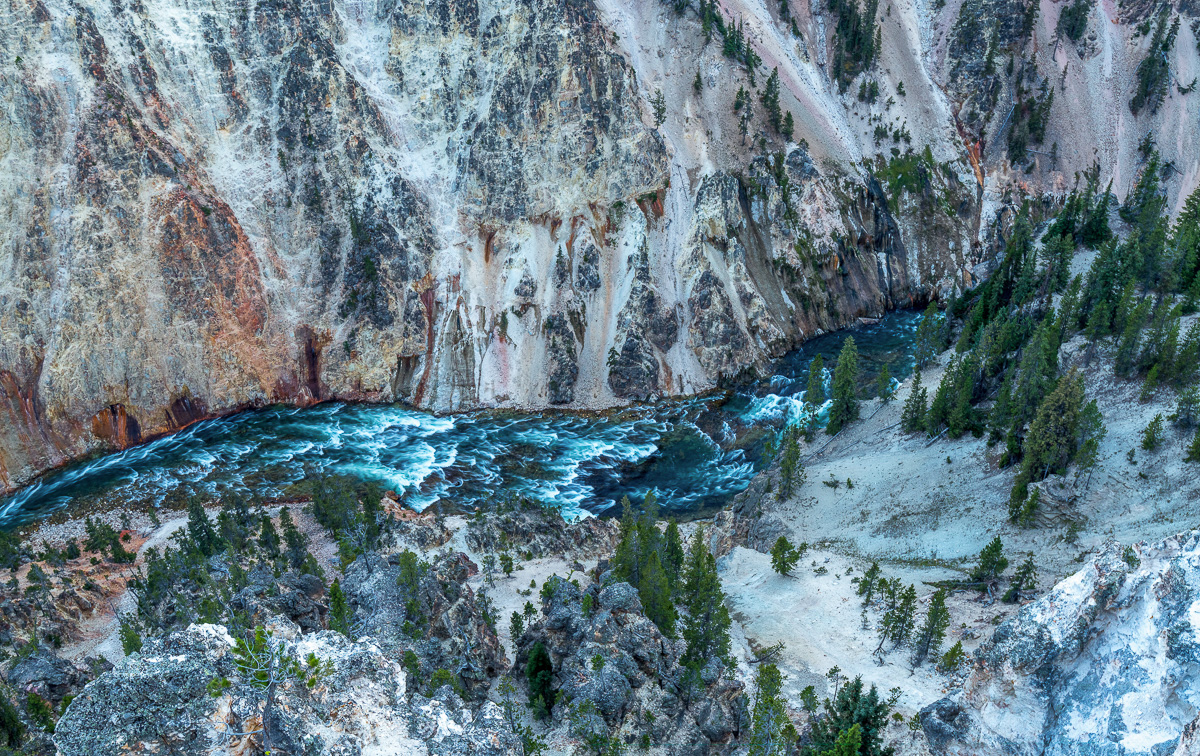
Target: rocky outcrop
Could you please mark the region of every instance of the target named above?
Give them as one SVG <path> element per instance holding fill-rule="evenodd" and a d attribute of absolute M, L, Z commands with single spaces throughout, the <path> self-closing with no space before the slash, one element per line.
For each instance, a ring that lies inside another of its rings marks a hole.
<path fill-rule="evenodd" d="M 553 662 L 558 700 L 568 702 L 554 706 L 552 716 L 556 722 L 568 722 L 570 706 L 590 701 L 607 730 L 624 743 L 648 742 L 667 746 L 667 753 L 700 755 L 727 751 L 745 725 L 739 705 L 743 684 L 717 676 L 715 663 L 704 671 L 706 690 L 694 690 L 684 680 L 684 669 L 678 664 L 683 644 L 664 637 L 655 625 L 644 615 L 636 589 L 627 583 L 593 584 L 584 589 L 561 578 L 552 578 L 547 593 L 543 593 L 542 617 L 527 628 L 523 636 L 514 640 L 517 646 L 514 669 L 523 670 L 534 644 L 543 642 Z"/>
<path fill-rule="evenodd" d="M 221 625 L 198 625 L 153 640 L 87 686 L 71 703 L 55 728 L 54 740 L 61 756 L 92 756 L 103 753 L 155 753 L 164 750 L 189 756 L 260 752 L 267 742 L 275 753 L 323 755 L 373 752 L 409 756 L 460 753 L 500 756 L 518 747 L 495 705 L 489 703 L 472 713 L 447 686 L 430 699 L 407 694 L 405 671 L 370 642 L 353 642 L 333 631 L 300 636 L 295 626 L 284 621 L 273 624 L 270 643 L 282 661 L 299 663 L 296 669 L 276 675 L 277 682 L 270 690 L 253 684 L 254 671 L 233 650 L 234 641 Z"/>
<path fill-rule="evenodd" d="M 560 555 L 567 559 L 587 560 L 597 555 L 607 555 L 613 552 L 619 539 L 619 524 L 615 519 L 592 517 L 566 522 L 559 511 L 530 502 L 521 502 L 512 509 L 490 512 L 484 517 L 475 516 L 467 523 L 465 538 L 467 546 L 477 553 L 498 553 L 508 550 L 536 559 L 552 555 Z"/>
<path fill-rule="evenodd" d="M 961 694 L 937 702 L 921 712 L 922 725 L 934 754 L 1092 756 L 1143 754 L 1147 756 L 1194 750 L 1194 720 L 1200 711 L 1200 693 L 1196 673 L 1200 609 L 1200 532 L 1194 531 L 1156 543 L 1124 548 L 1112 541 L 1087 566 L 1008 620 L 976 652 L 972 672 Z"/>
<path fill-rule="evenodd" d="M 403 658 L 406 651 L 413 651 L 425 676 L 422 685 L 437 670 L 446 670 L 461 684 L 463 693 L 471 698 L 481 698 L 508 663 L 493 627 L 494 619 L 484 615 L 488 608 L 465 582 L 479 571 L 477 567 L 462 553 L 448 554 L 429 563 L 419 561 L 410 553 L 412 561 L 403 566 L 398 556 L 386 558 L 370 553 L 359 557 L 346 571 L 343 586 L 353 612 L 352 626 L 355 637 L 369 637 L 393 658 Z"/>

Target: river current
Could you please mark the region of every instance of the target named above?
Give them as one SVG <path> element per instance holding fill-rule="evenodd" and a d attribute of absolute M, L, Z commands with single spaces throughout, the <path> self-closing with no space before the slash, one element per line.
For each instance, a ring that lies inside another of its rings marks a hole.
<path fill-rule="evenodd" d="M 130 449 L 75 463 L 48 474 L 0 503 L 0 526 L 10 527 L 38 520 L 63 509 L 117 504 L 161 505 L 184 495 L 238 489 L 252 497 L 274 498 L 286 495 L 289 485 L 310 475 L 343 474 L 378 480 L 418 511 L 436 502 L 469 509 L 479 502 L 505 496 L 526 496 L 561 509 L 566 517 L 608 513 L 626 494 L 635 500 L 654 490 L 664 511 L 684 515 L 716 509 L 748 485 L 762 459 L 763 446 L 774 430 L 817 409 L 803 403 L 809 364 L 818 353 L 825 358 L 827 382 L 847 332 L 818 336 L 776 362 L 771 378 L 737 387 L 722 395 L 669 400 L 602 413 L 482 411 L 441 416 L 397 405 L 376 405 L 330 402 L 303 409 L 275 406 L 197 423 L 179 432 Z M 860 387 L 871 396 L 879 370 L 887 363 L 894 379 L 904 379 L 912 370 L 911 343 L 921 314 L 901 311 L 852 331 L 860 352 Z"/>

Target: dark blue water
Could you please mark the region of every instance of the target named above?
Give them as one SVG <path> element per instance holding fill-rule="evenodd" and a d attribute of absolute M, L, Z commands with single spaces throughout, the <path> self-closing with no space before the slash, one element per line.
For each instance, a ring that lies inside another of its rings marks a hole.
<path fill-rule="evenodd" d="M 816 337 L 778 362 L 772 377 L 716 397 L 673 400 L 601 414 L 479 412 L 441 417 L 401 406 L 328 403 L 304 409 L 273 407 L 198 423 L 178 433 L 121 452 L 74 464 L 48 475 L 0 503 L 0 526 L 21 525 L 70 507 L 162 504 L 190 494 L 239 490 L 248 495 L 267 498 L 283 496 L 291 484 L 314 474 L 347 474 L 380 481 L 417 510 L 439 501 L 465 508 L 498 496 L 523 495 L 560 508 L 569 516 L 610 511 L 626 494 L 635 500 L 654 490 L 664 510 L 683 514 L 717 508 L 748 485 L 761 459 L 763 443 L 782 425 L 828 409 L 803 403 L 809 363 L 820 352 L 831 370 L 846 333 Z M 912 370 L 911 343 L 920 314 L 900 311 L 852 332 L 859 347 L 862 389 L 870 396 L 878 371 L 887 362 L 894 377 L 901 380 Z"/>

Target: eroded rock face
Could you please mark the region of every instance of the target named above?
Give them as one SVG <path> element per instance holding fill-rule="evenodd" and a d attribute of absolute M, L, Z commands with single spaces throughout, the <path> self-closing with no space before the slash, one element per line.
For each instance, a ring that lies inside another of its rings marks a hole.
<path fill-rule="evenodd" d="M 358 634 L 371 637 L 391 658 L 400 659 L 411 649 L 428 675 L 441 668 L 454 673 L 463 686 L 463 693 L 471 699 L 481 698 L 508 663 L 494 630 L 486 620 L 476 594 L 465 582 L 479 570 L 464 554 L 454 553 L 439 558 L 430 564 L 420 563 L 411 575 L 402 575 L 398 558 L 386 559 L 374 554 L 360 556 L 346 571 L 344 588 L 354 614 L 354 625 Z"/>
<path fill-rule="evenodd" d="M 739 181 L 723 166 L 668 198 L 670 148 L 650 122 L 646 90 L 590 0 L 454 0 L 442 3 L 226 3 L 179 12 L 174 0 L 138 0 L 85 7 L 69 0 L 20 4 L 0 34 L 4 48 L 22 53 L 0 81 L 8 105 L 0 132 L 0 204 L 9 209 L 0 234 L 0 491 L 89 451 L 126 446 L 238 407 L 333 398 L 399 400 L 439 410 L 492 406 L 608 406 L 631 400 L 705 389 L 812 334 L 923 296 L 946 273 L 943 249 L 915 267 L 874 190 L 842 192 L 843 178 L 823 177 L 801 149 L 786 155 L 790 205 L 764 162 Z"/>
<path fill-rule="evenodd" d="M 1195 751 L 1193 721 L 1200 710 L 1200 688 L 1196 676 L 1200 607 L 1200 532 L 1194 531 L 1156 543 L 1123 548 L 1114 542 L 1103 548 L 1089 565 L 1007 620 L 976 653 L 974 669 L 962 693 L 934 704 L 921 713 L 923 727 L 934 754 L 1046 754 L 1054 756 L 1158 754 Z"/>
<path fill-rule="evenodd" d="M 637 743 L 646 734 L 653 743 L 669 744 L 669 753 L 699 755 L 722 752 L 732 744 L 746 723 L 741 720 L 738 700 L 744 689 L 741 683 L 716 676 L 715 667 L 704 671 L 706 691 L 688 694 L 679 660 L 684 644 L 664 637 L 652 621 L 645 617 L 636 589 L 627 583 L 591 584 L 585 591 L 564 580 L 557 580 L 543 604 L 542 618 L 528 627 L 522 637 L 513 639 L 517 647 L 514 670 L 522 671 L 536 642 L 543 643 L 551 656 L 559 699 L 576 703 L 590 701 L 608 729 L 624 742 Z M 555 721 L 569 721 L 568 705 L 556 705 L 552 713 Z M 591 610 L 584 612 L 584 594 L 590 596 Z"/>
<path fill-rule="evenodd" d="M 200 756 L 246 752 L 263 747 L 264 728 L 277 752 L 327 755 L 372 752 L 409 756 L 460 753 L 500 756 L 518 747 L 495 704 L 487 703 L 473 712 L 446 685 L 431 698 L 406 694 L 405 672 L 370 641 L 353 642 L 330 630 L 301 636 L 296 627 L 284 620 L 273 623 L 273 642 L 279 643 L 285 657 L 305 663 L 310 654 L 320 660 L 320 673 L 309 686 L 301 677 L 288 676 L 275 687 L 271 706 L 263 706 L 267 693 L 250 685 L 232 650 L 233 642 L 223 626 L 200 625 L 148 641 L 140 653 L 128 657 L 84 688 L 57 724 L 54 739 L 61 756 L 92 756 L 103 753 L 154 753 L 167 746 L 173 753 Z M 229 687 L 213 687 L 214 680 L 228 679 Z"/>

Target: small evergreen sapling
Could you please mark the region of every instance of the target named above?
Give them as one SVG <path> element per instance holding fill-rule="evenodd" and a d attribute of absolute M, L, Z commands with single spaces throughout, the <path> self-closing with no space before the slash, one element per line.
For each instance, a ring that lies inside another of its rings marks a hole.
<path fill-rule="evenodd" d="M 829 435 L 835 435 L 845 426 L 859 417 L 856 383 L 858 376 L 858 353 L 854 338 L 846 337 L 834 373 L 831 389 L 831 404 L 826 432 Z"/>
<path fill-rule="evenodd" d="M 807 549 L 807 544 L 802 544 L 801 549 L 794 547 L 785 536 L 780 536 L 771 549 L 772 566 L 775 571 L 781 575 L 788 576 L 803 555 L 803 549 Z"/>
<path fill-rule="evenodd" d="M 1000 536 L 997 536 L 981 550 L 978 563 L 970 574 L 971 581 L 977 583 L 986 583 L 998 579 L 1007 567 L 1009 563 L 1008 559 L 1003 555 L 1003 544 Z"/>

